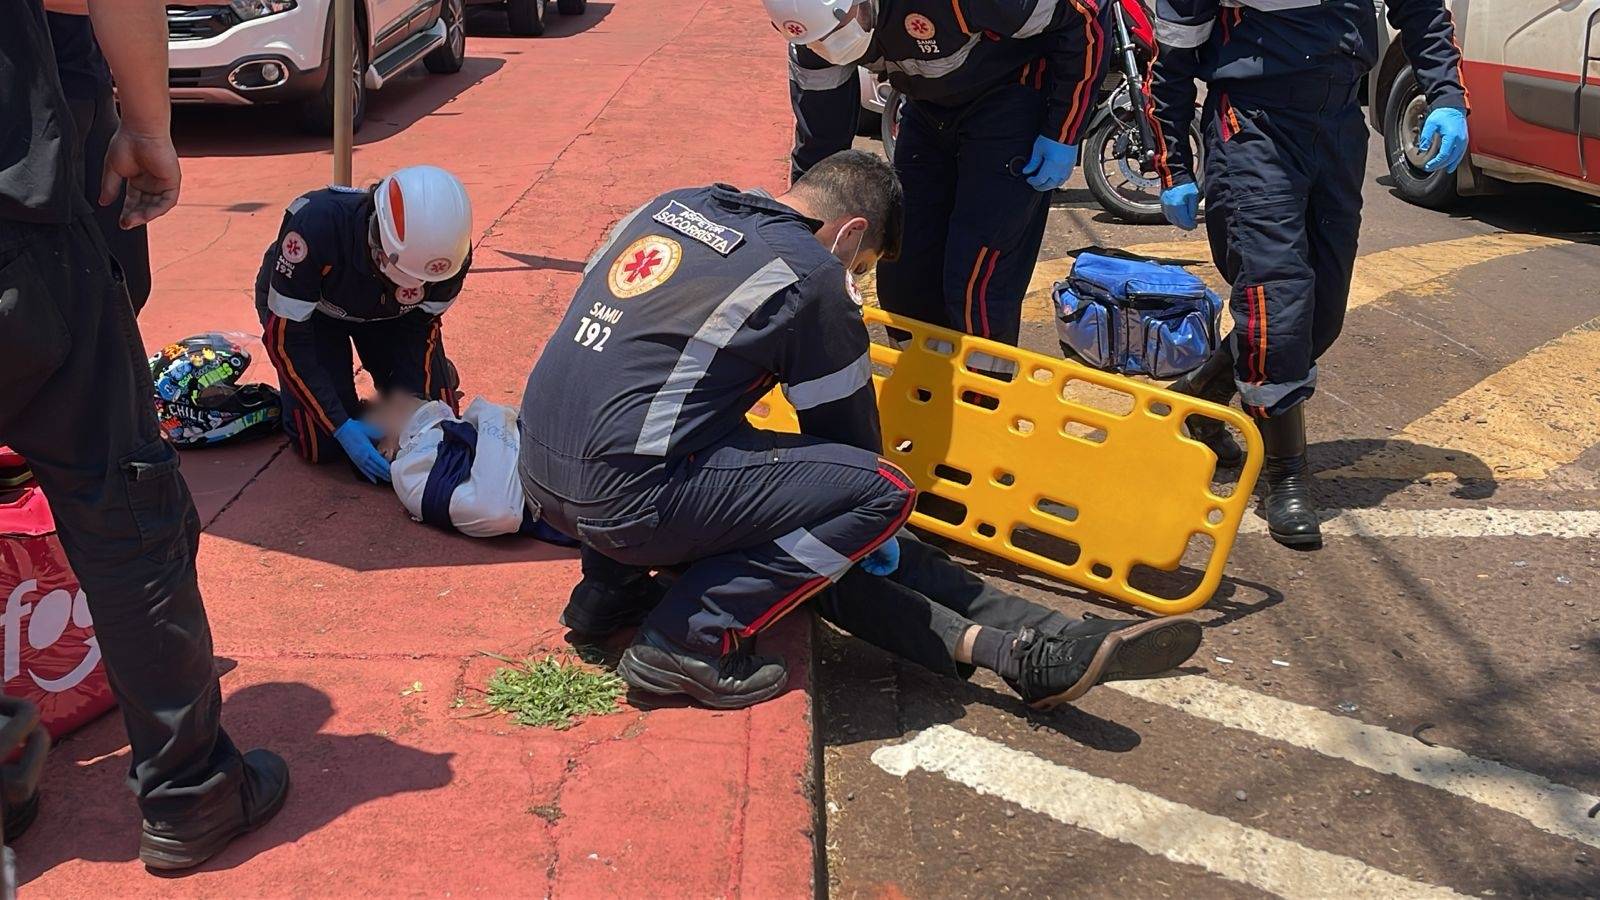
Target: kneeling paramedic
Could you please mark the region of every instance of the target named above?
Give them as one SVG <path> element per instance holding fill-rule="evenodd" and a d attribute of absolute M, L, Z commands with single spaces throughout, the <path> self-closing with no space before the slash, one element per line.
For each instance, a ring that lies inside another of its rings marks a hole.
<path fill-rule="evenodd" d="M 1018 342 L 1022 303 L 1042 240 L 1052 192 L 1067 180 L 1076 162 L 1079 136 L 1095 103 L 1103 69 L 1104 43 L 1095 0 L 763 0 L 774 26 L 790 43 L 790 92 L 797 125 L 792 169 L 797 177 L 820 159 L 853 144 L 859 107 L 858 64 L 888 77 L 889 83 L 907 98 L 893 160 L 906 197 L 906 226 L 901 257 L 878 266 L 877 291 L 882 307 L 891 312 L 1010 344 Z M 998 359 L 988 362 L 998 373 L 1010 374 L 1011 364 Z"/>
<path fill-rule="evenodd" d="M 1270 534 L 1285 546 L 1313 550 L 1322 544 L 1308 470 L 1303 406 L 1317 383 L 1316 363 L 1342 329 L 1356 253 L 1368 136 L 1358 98 L 1360 80 L 1376 62 L 1377 20 L 1372 2 L 1358 0 L 1158 0 L 1156 25 L 1161 46 L 1150 75 L 1152 123 L 1159 139 L 1156 167 L 1163 183 L 1162 206 L 1169 221 L 1185 230 L 1195 228 L 1199 199 L 1187 137 L 1194 112 L 1197 77 L 1209 84 L 1204 113 L 1206 225 L 1215 264 L 1232 285 L 1230 304 L 1236 326 L 1218 354 L 1173 388 L 1226 404 L 1237 388 L 1244 408 L 1261 426 L 1267 458 L 1263 472 Z M 1427 97 L 1429 111 L 1418 139 L 1422 152 L 1437 146 L 1425 169 L 1453 171 L 1467 150 L 1466 98 L 1460 79 L 1460 57 L 1446 0 L 1391 0 L 1384 4 Z M 1237 462 L 1243 455 L 1219 421 L 1193 418 L 1190 432 L 1213 448 L 1222 462 Z"/>
<path fill-rule="evenodd" d="M 373 481 L 389 481 L 389 464 L 373 444 L 378 435 L 362 421 L 355 387 L 352 348 L 380 392 L 399 390 L 456 406 L 456 376 L 443 348 L 440 318 L 458 296 L 470 265 L 471 207 L 465 187 L 450 173 L 431 165 L 399 169 L 370 189 L 331 187 L 303 195 L 288 206 L 277 240 L 266 252 L 256 283 L 256 304 L 267 351 L 279 374 L 283 401 L 283 426 L 298 454 L 312 462 L 347 458 L 362 476 Z"/>

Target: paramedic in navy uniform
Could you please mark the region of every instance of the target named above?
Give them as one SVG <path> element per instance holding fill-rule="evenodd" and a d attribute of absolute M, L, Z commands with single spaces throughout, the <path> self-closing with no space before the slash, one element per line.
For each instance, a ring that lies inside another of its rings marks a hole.
<path fill-rule="evenodd" d="M 1173 387 L 1225 404 L 1237 388 L 1244 408 L 1260 425 L 1267 457 L 1263 471 L 1269 531 L 1280 543 L 1305 550 L 1322 546 L 1307 460 L 1303 405 L 1315 389 L 1318 361 L 1342 329 L 1357 246 L 1368 135 L 1358 100 L 1359 81 L 1376 63 L 1378 22 L 1370 0 L 1156 0 L 1158 50 L 1149 79 L 1163 210 L 1171 223 L 1186 230 L 1195 228 L 1199 199 L 1187 137 L 1194 112 L 1197 79 L 1209 84 L 1203 115 L 1206 225 L 1215 264 L 1232 285 L 1230 304 L 1236 328 L 1213 359 Z M 1389 0 L 1384 4 L 1427 97 L 1429 111 L 1418 139 L 1423 152 L 1436 148 L 1424 169 L 1453 171 L 1468 149 L 1467 102 L 1460 78 L 1460 54 L 1446 0 Z M 1196 418 L 1190 432 L 1213 448 L 1222 462 L 1237 462 L 1243 454 L 1218 422 Z"/>
<path fill-rule="evenodd" d="M 901 257 L 878 266 L 877 293 L 882 307 L 891 312 L 1010 344 L 1018 342 L 1021 305 L 1043 237 L 1051 193 L 1069 177 L 1077 158 L 1079 136 L 1095 103 L 1103 69 L 1103 42 L 1097 0 L 763 0 L 774 26 L 790 43 L 790 92 L 797 124 L 792 173 L 799 176 L 820 159 L 852 145 L 859 106 L 857 64 L 888 75 L 890 83 L 908 98 L 893 163 L 905 193 L 906 221 Z M 1011 363 L 992 359 L 988 366 L 1009 375 Z"/>
<path fill-rule="evenodd" d="M 440 318 L 458 296 L 470 265 L 471 207 L 465 187 L 451 173 L 430 165 L 399 169 L 370 189 L 332 187 L 304 194 L 288 206 L 276 241 L 267 249 L 256 283 L 256 304 L 266 348 L 280 378 L 284 427 L 299 455 L 312 462 L 347 458 L 367 480 L 389 481 L 389 463 L 374 446 L 381 433 L 363 421 L 355 387 L 352 347 L 380 393 L 400 390 L 457 407 L 455 370 L 444 354 Z"/>

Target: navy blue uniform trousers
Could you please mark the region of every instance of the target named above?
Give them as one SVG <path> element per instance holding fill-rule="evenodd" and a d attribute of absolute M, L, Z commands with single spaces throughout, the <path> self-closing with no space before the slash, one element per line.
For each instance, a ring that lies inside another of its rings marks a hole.
<path fill-rule="evenodd" d="M 1368 134 L 1353 84 L 1322 77 L 1279 79 L 1268 85 L 1212 85 L 1204 111 L 1206 226 L 1215 264 L 1231 285 L 1230 306 L 1235 325 L 1232 335 L 1236 379 L 1246 411 L 1257 416 L 1277 415 L 1308 398 L 1315 388 L 1315 362 L 1334 342 L 1342 328 L 1357 248 Z"/>
<path fill-rule="evenodd" d="M 607 501 L 574 503 L 523 474 L 524 487 L 546 522 L 621 563 L 640 568 L 676 568 L 681 572 L 645 623 L 693 652 L 715 656 L 729 651 L 847 573 L 854 563 L 896 534 L 911 513 L 916 491 L 906 474 L 872 452 L 811 437 L 742 428 L 726 439 L 679 462 L 661 482 Z"/>
<path fill-rule="evenodd" d="M 346 413 L 356 417 L 360 408 L 354 380 L 354 352 L 380 392 L 396 389 L 411 391 L 429 400 L 443 400 L 454 408 L 458 407 L 456 371 L 445 355 L 438 319 L 419 316 L 408 316 L 377 322 L 350 322 L 319 316 L 316 321 L 316 351 L 318 363 L 333 379 Z M 288 389 L 281 391 L 282 425 L 298 455 L 312 463 L 347 459 L 343 450 L 331 433 L 323 429 Z"/>
<path fill-rule="evenodd" d="M 878 264 L 877 287 L 880 305 L 890 312 L 1010 344 L 1017 344 L 1022 303 L 1045 231 L 1050 193 L 1035 190 L 1021 174 L 1045 119 L 1044 95 L 1031 84 L 1006 84 L 958 108 L 911 101 L 906 102 L 893 162 L 905 193 L 905 221 L 900 259 Z"/>

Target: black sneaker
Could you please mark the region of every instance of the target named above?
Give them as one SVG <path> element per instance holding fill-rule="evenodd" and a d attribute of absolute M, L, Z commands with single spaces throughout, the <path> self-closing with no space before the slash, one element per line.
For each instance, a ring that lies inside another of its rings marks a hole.
<path fill-rule="evenodd" d="M 719 657 L 696 654 L 675 645 L 661 633 L 645 626 L 622 656 L 617 672 L 629 685 L 644 692 L 662 695 L 686 695 L 706 706 L 719 709 L 742 708 L 769 699 L 779 693 L 786 684 L 786 665 L 780 657 L 755 655 L 753 641 Z"/>
<path fill-rule="evenodd" d="M 666 586 L 647 573 L 618 584 L 606 583 L 586 577 L 576 585 L 558 621 L 579 641 L 598 641 L 622 630 L 639 625 L 660 602 L 666 591 Z"/>
<path fill-rule="evenodd" d="M 243 776 L 238 794 L 219 798 L 214 804 L 175 820 L 145 819 L 141 828 L 140 857 L 148 869 L 163 871 L 178 871 L 198 866 L 221 851 L 234 839 L 257 828 L 275 815 L 282 807 L 289 791 L 289 775 L 286 763 L 277 754 L 258 748 L 243 755 Z"/>
<path fill-rule="evenodd" d="M 1122 621 L 1087 618 L 1051 635 L 1028 627 L 1021 631 L 1012 651 L 1021 666 L 1018 678 L 1005 680 L 1033 708 L 1047 709 L 1079 698 L 1093 686 L 1105 682 L 1153 677 L 1183 664 L 1198 648 L 1203 634 L 1198 623 L 1187 618 Z"/>

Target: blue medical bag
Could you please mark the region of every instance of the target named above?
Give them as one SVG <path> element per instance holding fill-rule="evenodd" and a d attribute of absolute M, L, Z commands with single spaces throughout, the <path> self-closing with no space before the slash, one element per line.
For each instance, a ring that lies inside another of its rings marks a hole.
<path fill-rule="evenodd" d="M 1161 379 L 1176 378 L 1196 368 L 1218 347 L 1222 301 L 1199 278 L 1177 266 L 1123 254 L 1115 255 L 1084 251 L 1077 256 L 1067 278 L 1056 283 L 1052 292 L 1058 334 L 1064 354 L 1095 368 L 1130 375 L 1143 375 Z"/>

